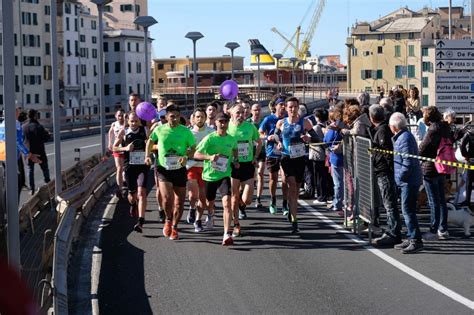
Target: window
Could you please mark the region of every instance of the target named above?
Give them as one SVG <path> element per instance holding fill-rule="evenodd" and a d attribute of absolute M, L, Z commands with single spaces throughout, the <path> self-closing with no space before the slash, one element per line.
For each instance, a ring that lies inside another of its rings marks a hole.
<path fill-rule="evenodd" d="M 383 71 L 382 69 L 378 69 L 376 74 L 376 78 L 379 79 L 383 79 Z"/>
<path fill-rule="evenodd" d="M 70 85 L 71 83 L 71 65 L 68 64 L 67 67 L 66 78 L 67 76 L 67 85 Z"/>
<path fill-rule="evenodd" d="M 415 55 L 415 46 L 413 45 L 408 45 L 408 54 L 410 57 L 414 57 Z"/>
<path fill-rule="evenodd" d="M 402 77 L 406 76 L 406 67 L 400 65 L 396 65 L 395 68 L 395 76 L 397 79 L 404 78 Z"/>
<path fill-rule="evenodd" d="M 120 11 L 125 12 L 129 11 L 133 11 L 133 5 L 129 4 L 124 4 L 126 5 L 120 5 Z"/>
<path fill-rule="evenodd" d="M 83 76 L 87 76 L 87 69 L 85 64 L 84 64 L 82 65 L 81 66 L 81 75 Z"/>
<path fill-rule="evenodd" d="M 121 92 L 121 86 L 120 84 L 116 84 L 115 87 L 115 95 L 119 95 L 123 94 Z"/>
<path fill-rule="evenodd" d="M 26 94 L 26 102 L 27 104 L 31 104 L 31 95 L 30 94 Z"/>
<path fill-rule="evenodd" d="M 70 21 L 69 17 L 66 17 L 66 30 L 68 30 L 69 32 L 70 28 Z"/>
<path fill-rule="evenodd" d="M 372 78 L 372 70 L 361 70 L 361 79 L 368 79 Z"/>
<path fill-rule="evenodd" d="M 105 84 L 104 87 L 104 95 L 108 96 L 109 94 L 110 96 L 110 90 L 109 90 L 110 88 L 108 84 Z"/>
<path fill-rule="evenodd" d="M 50 24 L 49 23 L 45 23 L 45 32 L 48 33 L 50 32 Z"/>
<path fill-rule="evenodd" d="M 415 37 L 415 33 L 414 32 L 410 32 L 408 38 L 410 39 L 414 39 Z"/>
<path fill-rule="evenodd" d="M 358 55 L 358 51 L 357 48 L 353 47 L 352 50 L 352 56 L 357 56 Z"/>
<path fill-rule="evenodd" d="M 384 34 L 378 34 L 378 38 L 377 36 L 378 40 L 384 40 L 385 38 Z"/>
<path fill-rule="evenodd" d="M 138 62 L 136 64 L 137 69 L 137 73 L 142 73 L 142 69 L 141 64 L 142 63 Z"/>
<path fill-rule="evenodd" d="M 119 62 L 115 62 L 115 73 L 120 73 L 121 71 L 121 63 Z"/>
<path fill-rule="evenodd" d="M 428 86 L 429 82 L 428 77 L 423 77 L 422 80 L 422 87 L 424 88 L 428 88 Z"/>
<path fill-rule="evenodd" d="M 395 57 L 400 57 L 401 55 L 401 46 L 397 45 L 395 47 Z"/>
<path fill-rule="evenodd" d="M 159 63 L 157 67 L 159 71 L 160 70 L 163 70 L 164 68 L 164 64 L 160 63 Z"/>
<path fill-rule="evenodd" d="M 80 37 L 80 42 L 86 42 L 86 36 L 81 34 Z"/>
<path fill-rule="evenodd" d="M 97 27 L 97 21 L 92 20 L 91 23 L 91 29 L 95 30 Z"/>
<path fill-rule="evenodd" d="M 67 14 L 71 14 L 71 5 L 72 4 L 68 3 L 63 4 L 65 5 L 65 13 Z"/>
<path fill-rule="evenodd" d="M 110 6 L 108 5 L 104 7 L 104 12 L 112 13 L 113 12 L 113 8 Z"/>
<path fill-rule="evenodd" d="M 379 54 L 383 54 L 383 46 L 378 46 L 377 49 L 377 53 Z"/>
<path fill-rule="evenodd" d="M 35 94 L 34 96 L 35 100 L 35 104 L 38 104 L 40 102 L 39 98 L 40 100 L 39 94 Z"/>
<path fill-rule="evenodd" d="M 105 42 L 103 44 L 103 50 L 104 52 L 108 52 L 108 44 L 109 43 Z"/>
<path fill-rule="evenodd" d="M 422 99 L 423 101 L 422 106 L 429 106 L 429 96 L 427 95 L 423 95 Z"/>
<path fill-rule="evenodd" d="M 114 51 L 120 51 L 120 42 L 114 42 Z"/>
<path fill-rule="evenodd" d="M 50 55 L 50 43 L 46 42 L 45 45 L 45 55 Z"/>
<path fill-rule="evenodd" d="M 51 9 L 49 5 L 45 5 L 44 8 L 44 14 L 46 15 L 50 15 L 51 13 Z"/>
<path fill-rule="evenodd" d="M 366 35 L 360 35 L 359 39 L 361 40 L 359 41 L 365 41 L 366 39 Z"/>
<path fill-rule="evenodd" d="M 427 47 L 423 47 L 422 50 L 422 56 L 424 56 L 424 57 L 428 56 L 428 48 Z"/>
<path fill-rule="evenodd" d="M 93 48 L 92 51 L 92 58 L 96 59 L 98 56 L 98 50 Z"/>
<path fill-rule="evenodd" d="M 139 43 L 136 43 L 136 52 L 139 52 L 141 50 L 139 49 L 140 47 Z"/>
<path fill-rule="evenodd" d="M 132 67 L 131 62 L 128 62 L 127 67 L 128 65 L 128 73 L 131 73 L 132 71 Z"/>
<path fill-rule="evenodd" d="M 401 38 L 401 34 L 399 33 L 395 33 L 395 38 L 396 40 L 400 40 Z"/>
<path fill-rule="evenodd" d="M 105 74 L 109 73 L 109 64 L 110 63 L 106 62 L 104 64 L 104 73 L 107 73 Z"/>
<path fill-rule="evenodd" d="M 97 42 L 97 37 L 96 36 L 92 36 L 91 38 L 91 42 L 94 44 L 98 43 Z"/>
<path fill-rule="evenodd" d="M 131 51 L 131 44 L 129 41 L 127 44 L 127 51 Z"/>
<path fill-rule="evenodd" d="M 408 65 L 408 78 L 414 78 L 415 76 L 415 65 Z"/>
<path fill-rule="evenodd" d="M 81 28 L 85 27 L 84 26 L 84 20 L 82 17 L 80 20 Z"/>
<path fill-rule="evenodd" d="M 433 72 L 433 64 L 430 62 L 422 62 L 422 71 L 425 72 Z"/>

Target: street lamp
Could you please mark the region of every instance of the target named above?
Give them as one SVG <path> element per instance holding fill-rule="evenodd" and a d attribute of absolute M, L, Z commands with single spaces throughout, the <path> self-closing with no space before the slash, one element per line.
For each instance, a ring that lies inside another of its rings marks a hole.
<path fill-rule="evenodd" d="M 276 59 L 277 78 L 277 94 L 281 93 L 280 92 L 279 89 L 280 85 L 279 68 L 279 63 L 280 59 L 284 56 L 281 54 L 277 53 L 272 56 Z"/>
<path fill-rule="evenodd" d="M 134 24 L 143 27 L 144 31 L 145 54 L 145 89 L 144 93 L 145 101 L 147 101 L 151 100 L 149 90 L 150 92 L 149 85 L 150 80 L 149 77 L 149 72 L 150 68 L 149 64 L 148 45 L 148 28 L 158 23 L 152 16 L 140 16 L 136 18 L 135 17 Z"/>
<path fill-rule="evenodd" d="M 198 107 L 197 106 L 197 79 L 196 58 L 196 41 L 204 37 L 200 32 L 188 32 L 185 36 L 185 38 L 191 39 L 193 42 L 193 75 L 194 93 L 194 108 Z"/>
<path fill-rule="evenodd" d="M 289 59 L 292 63 L 292 91 L 293 97 L 295 94 L 295 69 L 296 63 L 298 60 L 298 58 L 292 57 Z"/>
<path fill-rule="evenodd" d="M 305 69 L 304 67 L 307 62 L 306 60 L 302 60 L 303 61 L 300 61 L 301 66 L 302 64 L 302 75 L 303 91 L 303 103 L 305 103 L 305 86 L 306 82 L 305 77 Z"/>
<path fill-rule="evenodd" d="M 230 49 L 231 51 L 231 80 L 234 80 L 234 49 L 235 49 L 241 46 L 238 43 L 234 42 L 228 42 L 225 46 L 225 47 Z"/>
<path fill-rule="evenodd" d="M 316 62 L 312 61 L 309 63 L 311 67 L 312 77 L 311 83 L 312 87 L 312 101 L 314 101 L 314 67 L 316 64 Z"/>
<path fill-rule="evenodd" d="M 103 49 L 103 7 L 113 1 L 111 0 L 91 0 L 91 2 L 97 5 L 98 12 L 99 36 L 99 43 L 98 41 L 99 49 L 99 65 L 98 69 L 99 75 L 99 93 L 100 99 L 99 103 L 100 115 L 100 123 L 101 145 L 101 153 L 104 157 L 106 153 L 106 146 L 105 141 L 106 137 L 105 128 L 105 115 L 104 92 L 104 75 L 103 66 L 104 62 Z"/>
<path fill-rule="evenodd" d="M 319 87 L 320 95 L 320 99 L 322 99 L 322 86 L 323 82 L 322 77 L 323 79 L 322 74 L 322 65 L 319 59 L 318 64 L 318 70 L 319 68 L 318 75 Z"/>
<path fill-rule="evenodd" d="M 258 85 L 257 90 L 257 94 L 258 102 L 260 103 L 261 100 L 260 93 L 260 55 L 268 53 L 263 49 L 259 48 L 255 48 L 250 52 L 254 55 L 256 55 L 257 61 L 257 83 Z"/>

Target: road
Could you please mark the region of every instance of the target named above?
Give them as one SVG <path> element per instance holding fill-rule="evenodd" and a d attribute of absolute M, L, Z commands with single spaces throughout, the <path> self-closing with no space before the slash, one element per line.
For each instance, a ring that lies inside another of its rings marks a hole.
<path fill-rule="evenodd" d="M 241 221 L 243 237 L 235 239 L 235 245 L 227 248 L 221 246 L 222 234 L 222 221 L 219 215 L 216 230 L 195 234 L 191 227 L 183 222 L 180 227 L 180 240 L 172 241 L 162 236 L 162 225 L 157 220 L 156 203 L 153 189 L 148 196 L 147 220 L 142 234 L 133 233 L 134 219 L 128 218 L 128 203 L 119 201 L 111 222 L 103 227 L 100 248 L 94 248 L 94 253 L 101 256 L 100 275 L 92 275 L 93 282 L 99 280 L 98 292 L 92 291 L 93 297 L 99 296 L 100 314 L 187 314 L 191 313 L 214 314 L 230 313 L 235 314 L 265 313 L 286 314 L 290 313 L 313 314 L 318 313 L 339 314 L 344 313 L 383 314 L 391 313 L 420 314 L 472 314 L 474 307 L 474 263 L 474 239 L 462 239 L 462 229 L 451 229 L 452 240 L 426 243 L 426 250 L 414 255 L 404 255 L 394 249 L 378 250 L 364 244 L 366 240 L 353 235 L 341 227 L 342 220 L 325 209 L 314 208 L 303 201 L 300 205 L 300 235 L 291 235 L 289 224 L 281 214 L 271 215 L 266 210 L 248 209 L 249 219 Z M 82 305 L 91 297 L 89 293 L 70 304 L 72 308 Z M 90 281 L 90 275 L 73 272 L 73 279 L 85 278 Z M 427 216 L 423 215 L 423 230 L 428 228 Z M 97 229 L 84 238 L 97 237 Z M 100 216 L 96 216 L 94 224 L 100 224 Z M 82 263 L 81 270 L 91 270 Z M 268 206 L 268 195 L 264 203 Z"/>
<path fill-rule="evenodd" d="M 62 170 L 66 170 L 76 163 L 75 157 L 78 157 L 78 153 L 73 150 L 76 148 L 80 148 L 80 158 L 85 159 L 97 153 L 100 153 L 100 135 L 95 135 L 93 136 L 63 140 L 61 143 L 61 156 Z M 54 179 L 55 173 L 55 168 L 54 143 L 47 143 L 45 146 L 48 159 L 48 164 L 49 166 L 51 179 Z M 44 178 L 39 165 L 35 165 L 35 183 L 37 188 L 44 184 Z M 23 189 L 21 193 L 19 205 L 21 205 L 30 198 L 30 189 Z M 26 183 L 29 187 L 28 166 L 25 165 Z"/>

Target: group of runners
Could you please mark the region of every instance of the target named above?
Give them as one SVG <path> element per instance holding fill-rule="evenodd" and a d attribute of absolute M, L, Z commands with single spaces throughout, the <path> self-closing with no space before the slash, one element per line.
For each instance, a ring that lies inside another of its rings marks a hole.
<path fill-rule="evenodd" d="M 185 221 L 194 225 L 195 232 L 213 229 L 215 225 L 215 203 L 218 191 L 221 197 L 223 212 L 223 246 L 232 245 L 234 238 L 242 235 L 240 221 L 247 218 L 246 207 L 253 202 L 256 181 L 256 206 L 262 208 L 263 175 L 266 167 L 269 174 L 270 205 L 269 212 L 274 215 L 278 213 L 276 192 L 277 184 L 281 178 L 283 199 L 282 212 L 291 224 L 291 233 L 299 233 L 297 214 L 299 189 L 304 177 L 306 148 L 305 143 L 310 141 L 313 130 L 310 121 L 299 116 L 299 101 L 296 97 L 275 96 L 270 103 L 271 113 L 262 120 L 260 105 L 242 100 L 226 107 L 214 101 L 205 108 L 196 108 L 187 122 L 181 116 L 179 107 L 171 102 L 159 101 L 156 118 L 150 122 L 142 121 L 135 111 L 139 100 L 137 94 L 131 94 L 129 100 L 130 112 L 118 111 L 109 133 L 109 147 L 113 152 L 117 168 L 118 196 L 127 196 L 130 207 L 130 215 L 138 218 L 134 230 L 141 233 L 145 222 L 148 174 L 153 165 L 160 219 L 163 224 L 163 235 L 172 240 L 179 239 L 178 226 L 183 216 L 185 200 L 188 196 L 190 208 Z"/>

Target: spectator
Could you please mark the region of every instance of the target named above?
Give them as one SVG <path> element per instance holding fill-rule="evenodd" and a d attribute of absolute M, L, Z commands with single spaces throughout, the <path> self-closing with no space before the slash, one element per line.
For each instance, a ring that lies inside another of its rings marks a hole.
<path fill-rule="evenodd" d="M 393 102 L 391 98 L 387 97 L 380 99 L 379 105 L 383 107 L 385 112 L 385 119 L 388 121 L 393 112 L 394 112 L 393 107 Z"/>
<path fill-rule="evenodd" d="M 434 163 L 429 161 L 422 161 L 423 182 L 426 191 L 431 212 L 431 218 L 430 231 L 423 236 L 424 240 L 443 239 L 449 239 L 449 234 L 447 228 L 447 223 L 448 211 L 445 196 L 445 189 L 444 191 L 446 175 L 438 173 Z M 446 138 L 453 141 L 449 126 L 446 122 L 442 121 L 442 116 L 438 109 L 434 106 L 429 106 L 425 108 L 423 115 L 424 122 L 428 127 L 427 133 L 419 146 L 419 152 L 421 156 L 436 159 L 438 149 L 442 138 Z"/>
<path fill-rule="evenodd" d="M 313 176 L 312 181 L 316 191 L 317 195 L 317 199 L 313 203 L 317 205 L 325 205 L 328 199 L 327 184 L 327 179 L 329 176 L 327 167 L 325 165 L 326 156 L 325 147 L 321 145 L 311 146 L 309 152 L 309 160 L 311 164 L 313 172 Z M 327 112 L 322 109 L 316 109 L 314 115 L 316 120 L 316 124 L 314 124 L 313 129 L 317 135 L 317 139 L 312 139 L 313 142 L 323 142 L 324 138 L 323 129 L 325 128 L 327 119 Z"/>
<path fill-rule="evenodd" d="M 443 120 L 448 123 L 449 126 L 451 131 L 452 136 L 455 142 L 463 138 L 465 131 L 465 129 L 458 129 L 456 126 L 456 113 L 452 108 L 448 108 L 443 113 Z"/>
<path fill-rule="evenodd" d="M 406 100 L 406 109 L 407 115 L 409 118 L 414 117 L 413 119 L 416 121 L 420 118 L 422 117 L 421 107 L 418 88 L 414 87 L 410 88 L 410 89 L 408 93 L 408 97 Z"/>
<path fill-rule="evenodd" d="M 357 99 L 360 105 L 362 106 L 366 105 L 370 105 L 370 94 L 367 92 L 361 92 L 357 97 Z"/>
<path fill-rule="evenodd" d="M 43 126 L 37 121 L 38 113 L 35 109 L 30 109 L 27 114 L 29 119 L 23 126 L 23 131 L 25 144 L 29 147 L 30 152 L 38 157 L 43 163 L 39 163 L 43 173 L 45 183 L 48 183 L 50 181 L 50 177 L 47 158 L 45 150 L 45 142 L 49 140 L 50 136 Z M 31 192 L 32 196 L 35 192 L 34 167 L 35 162 L 30 159 L 28 161 L 29 176 L 29 180 Z"/>
<path fill-rule="evenodd" d="M 468 163 L 474 164 L 474 129 L 468 129 L 461 141 L 460 149 L 462 155 Z M 471 202 L 472 186 L 474 179 L 474 170 L 468 170 L 466 188 L 466 199 L 461 206 L 467 206 L 471 208 L 471 212 L 473 209 L 471 207 Z"/>
<path fill-rule="evenodd" d="M 404 95 L 402 91 L 403 90 L 398 89 L 394 91 L 394 110 L 395 112 L 399 112 L 405 115 L 406 115 L 406 103 Z"/>
<path fill-rule="evenodd" d="M 397 192 L 393 172 L 393 155 L 379 152 L 373 152 L 372 156 L 375 179 L 378 186 L 381 198 L 387 214 L 387 228 L 385 233 L 381 237 L 374 239 L 373 245 L 377 246 L 393 246 L 401 242 L 401 224 L 400 215 L 397 203 Z M 371 131 L 373 147 L 385 150 L 393 151 L 393 144 L 391 140 L 393 135 L 385 118 L 384 108 L 379 105 L 372 105 L 369 109 L 370 120 L 374 126 Z"/>
<path fill-rule="evenodd" d="M 407 228 L 407 239 L 401 243 L 394 246 L 395 249 L 399 249 L 405 254 L 415 253 L 423 249 L 423 244 L 416 214 L 416 205 L 419 188 L 421 184 L 421 169 L 418 160 L 413 158 L 398 154 L 394 156 L 394 173 L 396 185 L 400 190 L 401 208 Z M 415 138 L 408 130 L 405 116 L 400 113 L 395 113 L 390 117 L 389 124 L 390 128 L 395 137 L 392 138 L 394 151 L 404 154 L 418 155 L 418 150 Z"/>

